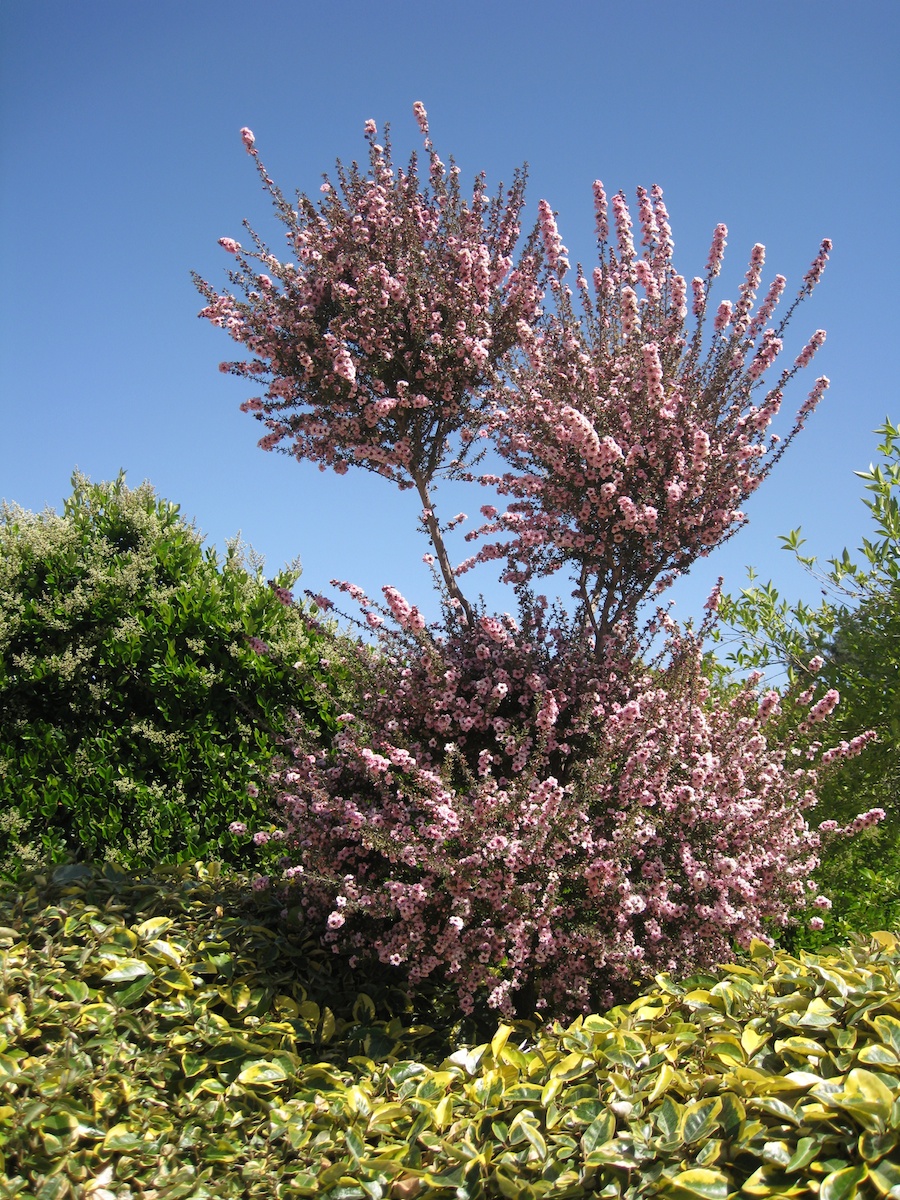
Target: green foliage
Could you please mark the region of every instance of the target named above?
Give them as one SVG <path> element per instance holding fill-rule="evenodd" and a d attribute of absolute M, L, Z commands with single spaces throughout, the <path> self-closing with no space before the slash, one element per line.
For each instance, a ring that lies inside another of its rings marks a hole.
<path fill-rule="evenodd" d="M 307 631 L 301 614 L 282 605 L 262 578 L 245 570 L 234 547 L 222 566 L 172 504 L 157 498 L 148 483 L 130 491 L 123 480 L 95 485 L 77 472 L 63 513 L 34 514 L 4 502 L 0 516 L 0 871 L 13 874 L 26 862 L 102 858 L 124 865 L 207 857 L 254 865 L 227 827 L 235 818 L 263 826 L 268 815 L 264 800 L 248 796 L 246 788 L 264 778 L 290 708 L 296 710 L 311 729 L 327 733 L 334 723 L 319 664 L 318 639 Z M 272 656 L 256 654 L 246 641 L 252 635 L 272 645 Z M 293 585 L 295 575 L 278 577 L 281 584 Z"/>
<path fill-rule="evenodd" d="M 814 947 L 853 928 L 900 928 L 900 603 L 900 431 L 888 421 L 877 432 L 884 439 L 877 447 L 884 461 L 856 474 L 864 481 L 875 534 L 863 540 L 857 560 L 845 549 L 840 557 L 829 559 L 827 571 L 818 572 L 816 558 L 801 554 L 803 540 L 798 529 L 782 538 L 783 546 L 822 582 L 825 595 L 818 609 L 783 599 L 771 582 L 760 586 L 751 571 L 751 585 L 738 598 L 724 597 L 719 612 L 738 635 L 739 644 L 728 651 L 724 660 L 739 670 L 781 668 L 792 685 L 812 682 L 806 665 L 816 653 L 826 661 L 817 678 L 840 692 L 841 700 L 831 724 L 832 737 L 848 739 L 873 728 L 879 738 L 821 785 L 819 806 L 812 815 L 815 823 L 829 818 L 843 824 L 870 807 L 883 807 L 887 819 L 863 840 L 837 841 L 825 849 L 819 877 L 824 891 L 834 900 L 831 929 L 822 934 L 796 933 L 789 944 Z"/>
<path fill-rule="evenodd" d="M 687 1200 L 817 1194 L 825 1200 L 886 1197 L 900 1186 L 900 941 L 887 932 L 799 959 L 756 942 L 744 959 L 677 982 L 665 974 L 633 1002 L 564 1026 L 519 1021 L 492 1027 L 477 1045 L 448 1045 L 436 1030 L 418 1023 L 402 990 L 381 978 L 354 980 L 303 928 L 286 940 L 274 898 L 197 865 L 142 878 L 76 865 L 0 887 L 0 1180 L 9 1196 L 150 1195 L 209 1198 L 316 1196 L 329 1200 L 462 1197 L 666 1197 Z"/>

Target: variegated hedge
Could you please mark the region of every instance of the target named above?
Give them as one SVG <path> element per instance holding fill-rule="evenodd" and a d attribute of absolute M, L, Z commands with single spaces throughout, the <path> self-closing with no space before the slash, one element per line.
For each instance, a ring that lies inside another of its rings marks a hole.
<path fill-rule="evenodd" d="M 272 902 L 207 869 L 182 867 L 143 880 L 77 865 L 5 890 L 0 899 L 0 1134 L 2 1195 L 39 1198 L 320 1197 L 330 1200 L 429 1197 L 671 1197 L 682 1200 L 818 1196 L 820 1200 L 900 1196 L 900 939 L 885 932 L 818 955 L 791 956 L 756 943 L 748 957 L 680 983 L 663 975 L 633 1003 L 559 1027 L 522 1023 L 488 1029 L 481 1044 L 460 1046 L 440 1023 L 440 996 L 433 996 L 434 1022 L 427 1024 L 388 978 L 360 980 L 300 931 L 287 941 Z"/>

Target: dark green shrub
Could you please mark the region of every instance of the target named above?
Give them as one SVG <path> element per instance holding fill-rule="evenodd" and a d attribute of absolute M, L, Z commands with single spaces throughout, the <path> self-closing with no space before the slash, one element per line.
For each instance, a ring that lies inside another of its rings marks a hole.
<path fill-rule="evenodd" d="M 301 609 L 284 606 L 262 577 L 246 571 L 234 546 L 222 565 L 171 503 L 158 498 L 149 484 L 129 490 L 122 474 L 114 483 L 94 484 L 77 472 L 63 513 L 34 514 L 4 502 L 0 516 L 0 870 L 15 875 L 25 861 L 104 858 L 122 866 L 205 857 L 247 867 L 261 864 L 260 853 L 227 831 L 233 819 L 260 828 L 268 816 L 264 799 L 247 793 L 267 778 L 269 762 L 292 709 L 320 736 L 333 728 L 332 705 L 319 663 L 321 638 L 307 629 Z M 257 638 L 271 646 L 271 654 L 256 654 L 247 638 Z M 284 587 L 296 582 L 297 571 L 274 581 Z"/>

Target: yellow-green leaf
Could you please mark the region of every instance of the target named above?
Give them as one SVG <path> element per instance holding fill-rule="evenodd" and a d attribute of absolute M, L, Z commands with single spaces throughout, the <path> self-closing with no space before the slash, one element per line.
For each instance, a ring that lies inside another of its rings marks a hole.
<path fill-rule="evenodd" d="M 611 1112 L 607 1111 L 596 1118 L 585 1130 L 581 1138 L 581 1142 L 585 1155 L 589 1154 L 600 1146 L 604 1144 L 614 1136 L 616 1127 L 615 1117 Z"/>
<path fill-rule="evenodd" d="M 873 1019 L 872 1023 L 876 1029 L 882 1041 L 893 1049 L 897 1055 L 900 1055 L 900 1020 L 886 1014 L 880 1014 Z"/>
<path fill-rule="evenodd" d="M 893 1067 L 897 1065 L 900 1060 L 894 1050 L 884 1045 L 877 1043 L 870 1043 L 862 1048 L 857 1055 L 858 1061 L 875 1066 L 884 1066 Z"/>
<path fill-rule="evenodd" d="M 440 1101 L 436 1106 L 434 1110 L 434 1123 L 438 1129 L 442 1130 L 452 1118 L 453 1104 L 453 1095 L 448 1093 Z"/>
<path fill-rule="evenodd" d="M 118 1123 L 108 1130 L 103 1141 L 103 1150 L 108 1151 L 123 1151 L 127 1152 L 142 1146 L 142 1139 L 137 1135 L 124 1123 Z"/>
<path fill-rule="evenodd" d="M 136 927 L 135 932 L 140 939 L 152 940 L 158 938 L 162 933 L 166 932 L 173 926 L 174 922 L 171 918 L 159 916 L 146 920 Z"/>
<path fill-rule="evenodd" d="M 510 1035 L 514 1031 L 513 1027 L 501 1023 L 492 1039 L 490 1044 L 492 1053 L 496 1059 L 505 1045 Z"/>
<path fill-rule="evenodd" d="M 769 1032 L 761 1033 L 747 1026 L 742 1032 L 740 1040 L 743 1048 L 749 1057 L 752 1057 L 760 1047 L 764 1045 L 769 1039 L 771 1035 Z"/>
<path fill-rule="evenodd" d="M 537 1125 L 523 1119 L 518 1126 L 523 1136 L 527 1140 L 537 1153 L 538 1157 L 541 1161 L 545 1160 L 547 1156 L 547 1148 L 545 1140 L 537 1127 Z M 510 1141 L 514 1140 L 512 1135 L 513 1131 L 511 1126 L 510 1135 Z"/>
<path fill-rule="evenodd" d="M 194 980 L 190 974 L 185 970 L 180 968 L 169 968 L 159 973 L 158 978 L 160 981 L 175 991 L 189 991 L 194 990 L 195 985 Z"/>
<path fill-rule="evenodd" d="M 866 1129 L 861 1135 L 858 1141 L 859 1152 L 867 1163 L 873 1163 L 888 1155 L 897 1148 L 898 1140 L 898 1134 L 894 1132 L 878 1133 Z"/>
<path fill-rule="evenodd" d="M 119 965 L 102 976 L 103 982 L 115 982 L 128 981 L 153 973 L 153 969 L 141 960 L 130 958 L 124 958 L 120 960 Z"/>
<path fill-rule="evenodd" d="M 893 951 L 900 943 L 895 935 L 887 931 L 877 931 L 869 935 L 879 946 L 888 951 Z"/>
<path fill-rule="evenodd" d="M 687 1105 L 681 1115 L 678 1128 L 678 1135 L 681 1140 L 688 1143 L 704 1139 L 718 1126 L 718 1116 L 722 1106 L 719 1097 L 712 1097 Z"/>
<path fill-rule="evenodd" d="M 654 1086 L 648 1097 L 648 1104 L 653 1104 L 660 1096 L 664 1094 L 674 1078 L 675 1072 L 673 1068 L 669 1063 L 665 1063 L 659 1068 Z"/>
<path fill-rule="evenodd" d="M 376 1009 L 374 1002 L 366 993 L 360 993 L 357 997 L 353 1007 L 352 1015 L 355 1021 L 359 1022 L 366 1021 L 370 1021 L 375 1017 Z"/>
<path fill-rule="evenodd" d="M 355 1128 L 351 1127 L 344 1131 L 344 1140 L 351 1154 L 357 1163 L 363 1156 L 365 1152 L 365 1143 Z"/>
<path fill-rule="evenodd" d="M 676 1200 L 726 1200 L 730 1190 L 729 1177 L 721 1171 L 710 1168 L 694 1168 L 680 1173 L 667 1182 L 662 1194 L 672 1197 Z"/>
<path fill-rule="evenodd" d="M 805 1137 L 798 1140 L 795 1151 L 785 1167 L 785 1172 L 789 1174 L 800 1170 L 816 1160 L 820 1153 L 819 1145 L 816 1138 Z"/>
<path fill-rule="evenodd" d="M 287 1073 L 279 1063 L 271 1060 L 257 1060 L 243 1069 L 237 1077 L 237 1082 L 247 1086 L 271 1086 L 285 1081 L 288 1077 Z"/>
<path fill-rule="evenodd" d="M 325 1043 L 329 1042 L 335 1033 L 336 1025 L 334 1015 L 330 1008 L 325 1007 L 322 1016 L 322 1021 L 320 1034 L 321 1040 Z"/>
<path fill-rule="evenodd" d="M 858 1185 L 868 1177 L 868 1169 L 864 1164 L 845 1168 L 831 1173 L 823 1179 L 819 1191 L 819 1200 L 850 1200 L 857 1195 Z"/>
<path fill-rule="evenodd" d="M 882 1195 L 889 1196 L 893 1200 L 895 1196 L 900 1196 L 900 1164 L 896 1164 L 889 1161 L 883 1161 L 874 1166 L 869 1166 L 869 1179 Z"/>
<path fill-rule="evenodd" d="M 596 1070 L 597 1065 L 593 1059 L 580 1053 L 575 1052 L 568 1055 L 552 1067 L 550 1073 L 551 1079 L 558 1079 L 567 1081 L 578 1078 L 592 1070 Z"/>
<path fill-rule="evenodd" d="M 830 1005 L 822 997 L 817 997 L 810 1002 L 805 1013 L 798 1017 L 794 1021 L 788 1022 L 803 1028 L 825 1029 L 835 1024 L 837 1019 Z"/>
<path fill-rule="evenodd" d="M 793 1036 L 786 1039 L 775 1041 L 774 1048 L 776 1053 L 781 1053 L 786 1050 L 808 1057 L 824 1057 L 827 1053 L 826 1049 L 819 1043 L 813 1039 L 800 1036 Z"/>
<path fill-rule="evenodd" d="M 878 1076 L 861 1068 L 853 1068 L 845 1078 L 843 1090 L 830 1095 L 831 1102 L 851 1113 L 865 1128 L 877 1130 L 884 1129 L 890 1117 L 893 1097 L 891 1092 Z"/>
<path fill-rule="evenodd" d="M 786 1197 L 808 1195 L 808 1190 L 803 1181 L 789 1182 L 779 1167 L 767 1165 L 758 1169 L 741 1187 L 741 1193 L 755 1197 L 771 1197 L 771 1200 L 782 1200 Z"/>

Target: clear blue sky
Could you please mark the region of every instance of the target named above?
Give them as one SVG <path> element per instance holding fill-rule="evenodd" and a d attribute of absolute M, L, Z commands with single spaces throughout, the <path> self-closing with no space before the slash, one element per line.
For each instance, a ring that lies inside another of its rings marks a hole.
<path fill-rule="evenodd" d="M 222 283 L 228 260 L 216 239 L 240 235 L 243 217 L 267 232 L 268 207 L 237 130 L 250 126 L 269 170 L 285 190 L 314 192 L 336 157 L 364 159 L 363 121 L 391 122 L 399 159 L 419 142 L 410 106 L 425 102 L 438 152 L 456 157 L 465 178 L 484 168 L 494 185 L 526 158 L 530 165 L 529 213 L 548 197 L 573 257 L 592 264 L 591 180 L 600 176 L 611 191 L 661 183 L 672 216 L 678 268 L 688 277 L 702 270 L 714 224 L 729 225 L 729 247 L 720 298 L 732 294 L 754 241 L 766 243 L 769 267 L 797 286 L 824 235 L 836 246 L 822 284 L 794 321 L 798 342 L 819 326 L 829 331 L 814 372 L 829 374 L 833 387 L 805 433 L 749 507 L 752 524 L 712 559 L 701 562 L 678 592 L 678 615 L 696 614 L 718 572 L 737 590 L 749 562 L 793 595 L 816 593 L 778 548 L 777 535 L 802 524 L 810 551 L 828 557 L 868 532 L 856 471 L 874 457 L 874 429 L 887 416 L 900 420 L 895 364 L 900 323 L 895 265 L 900 7 L 895 0 L 798 0 L 535 3 L 531 0 L 454 0 L 450 3 L 189 0 L 4 0 L 0 7 L 0 116 L 4 296 L 0 338 L 0 495 L 32 509 L 60 506 L 75 466 L 99 481 L 125 468 L 132 486 L 147 478 L 220 548 L 240 529 L 274 569 L 299 553 L 306 587 L 321 590 L 333 575 L 351 579 L 374 593 L 388 581 L 433 613 L 412 500 L 364 473 L 339 478 L 255 448 L 261 427 L 237 408 L 252 389 L 216 370 L 234 351 L 227 336 L 195 318 L 200 304 L 188 271 Z M 446 507 L 477 513 L 482 495 Z M 492 598 L 492 575 L 484 568 L 476 583 Z"/>

